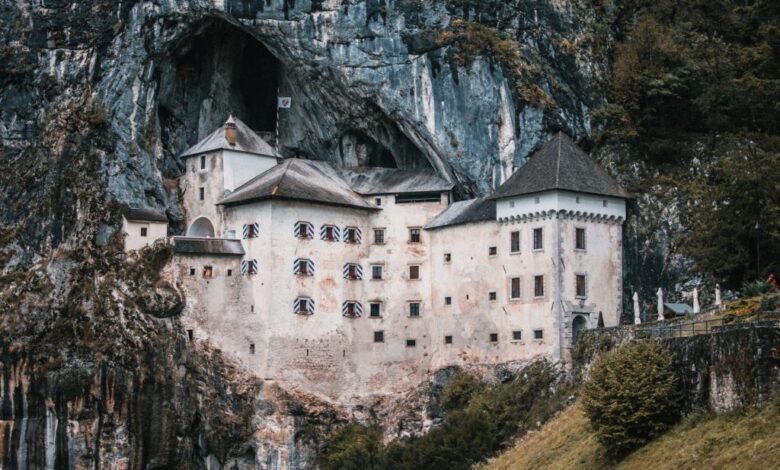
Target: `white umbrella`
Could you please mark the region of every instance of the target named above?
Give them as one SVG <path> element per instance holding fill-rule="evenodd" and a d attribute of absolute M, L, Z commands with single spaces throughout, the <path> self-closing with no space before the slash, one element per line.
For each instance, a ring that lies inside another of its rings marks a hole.
<path fill-rule="evenodd" d="M 639 297 L 637 292 L 635 292 L 633 296 L 634 319 L 634 324 L 636 325 L 641 324 L 640 312 Z"/>
<path fill-rule="evenodd" d="M 700 307 L 698 295 L 698 289 L 694 287 L 693 294 L 693 314 L 695 315 L 700 313 Z"/>
<path fill-rule="evenodd" d="M 664 314 L 663 316 L 664 309 L 663 292 L 661 288 L 659 288 L 657 292 L 657 305 L 658 321 L 663 321 L 664 319 Z"/>
<path fill-rule="evenodd" d="M 722 309 L 723 303 L 722 305 L 721 292 L 719 284 L 716 284 L 715 293 L 715 305 L 718 309 Z"/>

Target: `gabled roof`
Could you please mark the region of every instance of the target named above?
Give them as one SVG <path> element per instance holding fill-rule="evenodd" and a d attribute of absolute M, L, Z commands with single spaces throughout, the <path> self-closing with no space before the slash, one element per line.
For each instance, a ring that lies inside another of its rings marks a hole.
<path fill-rule="evenodd" d="M 630 194 L 594 160 L 584 152 L 565 134 L 559 132 L 548 142 L 531 156 L 528 161 L 500 186 L 490 198 L 496 199 L 553 190 L 562 190 L 625 198 L 631 198 Z"/>
<path fill-rule="evenodd" d="M 480 198 L 456 202 L 452 204 L 424 227 L 425 229 L 429 230 L 468 223 L 484 221 L 496 221 L 496 201 L 485 198 Z"/>
<path fill-rule="evenodd" d="M 676 315 L 689 315 L 693 314 L 693 309 L 690 305 L 683 303 L 664 303 L 664 307 L 669 309 L 671 311 Z"/>
<path fill-rule="evenodd" d="M 276 157 L 277 155 L 274 149 L 243 122 L 239 119 L 230 116 L 225 123 L 199 142 L 185 151 L 180 157 L 184 158 L 197 155 L 217 150 L 230 150 L 254 154 Z M 226 138 L 226 125 L 235 123 L 236 129 L 236 138 L 235 145 L 230 145 Z"/>
<path fill-rule="evenodd" d="M 220 239 L 189 237 L 174 237 L 174 252 L 180 254 L 224 255 L 235 256 L 243 256 L 245 253 L 240 240 L 234 239 Z"/>
<path fill-rule="evenodd" d="M 146 207 L 142 208 L 130 207 L 123 207 L 121 211 L 123 216 L 129 221 L 154 222 L 163 222 L 167 223 L 168 219 L 166 215 L 163 211 L 157 209 Z"/>
<path fill-rule="evenodd" d="M 288 159 L 249 181 L 221 200 L 218 204 L 228 206 L 269 199 L 298 200 L 337 205 L 372 210 L 378 209 L 374 206 L 368 203 L 352 190 L 348 184 L 330 164 L 323 162 L 293 158 Z"/>
<path fill-rule="evenodd" d="M 373 167 L 361 167 L 352 169 L 340 170 L 340 173 L 354 191 L 362 195 L 389 194 L 437 192 L 450 191 L 455 185 L 438 176 L 433 169 L 400 169 Z"/>

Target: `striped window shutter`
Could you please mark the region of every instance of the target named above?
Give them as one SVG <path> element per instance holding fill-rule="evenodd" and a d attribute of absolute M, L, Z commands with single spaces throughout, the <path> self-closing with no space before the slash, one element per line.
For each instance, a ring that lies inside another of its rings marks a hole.
<path fill-rule="evenodd" d="M 242 260 L 241 262 L 241 266 L 240 271 L 241 269 L 241 274 L 244 275 L 247 273 L 248 267 L 249 264 L 247 260 Z"/>
<path fill-rule="evenodd" d="M 362 306 L 360 302 L 356 302 L 355 305 L 355 312 L 357 317 L 361 317 L 363 313 L 363 311 Z"/>
<path fill-rule="evenodd" d="M 345 301 L 342 305 L 342 315 L 346 317 L 355 317 L 353 318 L 361 317 L 363 312 L 362 306 L 359 302 L 353 301 Z M 351 304 L 353 307 L 353 313 L 350 315 L 349 308 Z"/>
<path fill-rule="evenodd" d="M 258 270 L 258 263 L 256 259 L 250 260 L 242 260 L 241 265 L 241 275 L 252 275 L 257 274 Z"/>
<path fill-rule="evenodd" d="M 293 306 L 293 313 L 295 314 L 299 314 L 300 308 L 301 299 L 300 298 L 296 298 L 294 301 Z"/>
<path fill-rule="evenodd" d="M 259 223 L 256 222 L 251 224 L 244 224 L 242 233 L 244 239 L 249 238 L 255 238 L 259 236 Z"/>
<path fill-rule="evenodd" d="M 296 222 L 294 226 L 294 235 L 295 237 L 299 237 L 301 232 L 300 233 L 301 227 L 301 222 Z"/>
<path fill-rule="evenodd" d="M 306 224 L 305 224 L 307 236 L 311 239 L 314 239 L 314 228 L 312 224 L 308 223 Z"/>
<path fill-rule="evenodd" d="M 346 263 L 343 268 L 343 279 L 350 279 L 349 271 L 351 266 L 354 266 L 355 276 L 355 280 L 363 280 L 363 272 L 362 267 L 358 264 L 350 263 Z"/>
<path fill-rule="evenodd" d="M 340 236 L 340 230 L 337 226 L 333 226 L 334 236 L 334 240 L 338 241 L 341 237 Z"/>
<path fill-rule="evenodd" d="M 299 267 L 301 259 L 297 259 L 295 261 L 294 259 L 293 270 L 293 274 L 297 276 L 298 275 L 300 274 L 300 269 Z"/>
<path fill-rule="evenodd" d="M 348 263 L 344 265 L 343 270 L 343 277 L 344 279 L 348 279 L 349 277 L 349 272 L 350 264 Z"/>
<path fill-rule="evenodd" d="M 258 222 L 254 222 L 252 225 L 253 231 L 253 235 L 254 237 L 258 237 L 259 235 L 259 224 Z"/>
<path fill-rule="evenodd" d="M 304 298 L 300 297 L 296 298 L 293 304 L 293 314 L 301 314 L 300 310 L 301 306 L 301 302 L 305 300 L 307 303 L 307 310 L 306 314 L 310 315 L 314 314 L 315 307 L 314 300 L 310 298 Z"/>
<path fill-rule="evenodd" d="M 248 238 L 249 234 L 250 227 L 249 224 L 244 224 L 243 227 L 242 234 L 244 239 Z"/>
<path fill-rule="evenodd" d="M 357 278 L 358 280 L 362 280 L 363 278 L 363 271 L 362 267 L 358 264 L 359 265 L 355 265 Z"/>
<path fill-rule="evenodd" d="M 349 227 L 344 227 L 344 228 L 342 232 L 343 236 L 342 241 L 346 243 L 348 243 L 348 241 Z"/>
<path fill-rule="evenodd" d="M 362 234 L 360 229 L 359 228 L 355 228 L 355 235 L 357 245 L 362 243 Z"/>
<path fill-rule="evenodd" d="M 311 260 L 306 260 L 307 265 L 308 269 L 309 276 L 313 276 L 315 271 L 314 272 L 315 268 L 313 261 Z"/>
<path fill-rule="evenodd" d="M 326 231 L 328 227 L 327 225 L 322 225 L 321 227 L 320 234 L 320 238 L 321 240 L 325 240 L 326 238 Z"/>

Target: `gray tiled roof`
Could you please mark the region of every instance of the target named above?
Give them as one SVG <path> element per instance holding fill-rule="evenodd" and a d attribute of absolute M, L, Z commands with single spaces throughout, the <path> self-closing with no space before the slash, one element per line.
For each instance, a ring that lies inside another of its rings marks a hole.
<path fill-rule="evenodd" d="M 146 207 L 142 208 L 130 207 L 124 207 L 121 212 L 126 219 L 130 221 L 159 222 L 168 222 L 168 219 L 166 215 L 163 211 L 157 209 Z"/>
<path fill-rule="evenodd" d="M 485 198 L 480 198 L 456 202 L 452 204 L 424 227 L 429 230 L 467 223 L 496 220 L 496 201 Z"/>
<path fill-rule="evenodd" d="M 231 146 L 226 139 L 225 125 L 220 126 L 216 130 L 196 144 L 185 151 L 181 156 L 183 158 L 222 149 L 263 155 L 276 157 L 278 155 L 273 148 L 244 123 L 240 120 L 231 116 L 228 120 L 233 119 L 236 126 L 236 144 Z"/>
<path fill-rule="evenodd" d="M 435 192 L 442 192 L 451 190 L 455 184 L 449 182 L 438 176 L 433 169 L 399 169 L 372 167 L 353 168 L 339 171 L 340 173 L 354 191 L 363 195 L 391 194 Z"/>
<path fill-rule="evenodd" d="M 495 199 L 539 192 L 555 189 L 625 198 L 631 198 L 630 194 L 594 160 L 581 150 L 568 136 L 559 132 L 547 143 L 532 155 L 527 162 L 496 190 L 490 199 Z"/>
<path fill-rule="evenodd" d="M 375 206 L 368 203 L 358 194 L 353 191 L 337 170 L 325 162 L 292 158 L 285 161 L 249 181 L 221 200 L 218 204 L 228 206 L 236 205 L 254 201 L 271 199 L 298 200 L 345 206 L 371 210 L 378 210 Z"/>
<path fill-rule="evenodd" d="M 174 252 L 180 254 L 226 255 L 235 256 L 243 256 L 245 253 L 240 240 L 234 239 L 200 238 L 198 237 L 174 237 Z"/>
<path fill-rule="evenodd" d="M 664 303 L 664 307 L 668 308 L 670 310 L 677 315 L 682 315 L 693 314 L 693 309 L 690 305 L 682 303 Z"/>

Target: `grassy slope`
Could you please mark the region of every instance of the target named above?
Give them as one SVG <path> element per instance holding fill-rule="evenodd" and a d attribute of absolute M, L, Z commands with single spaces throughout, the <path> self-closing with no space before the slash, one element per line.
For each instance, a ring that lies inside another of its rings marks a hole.
<path fill-rule="evenodd" d="M 604 463 L 602 451 L 590 429 L 578 403 L 553 419 L 538 432 L 528 436 L 507 452 L 485 465 L 481 470 L 532 469 L 574 469 L 581 470 L 610 468 L 621 469 L 695 469 L 702 468 L 725 469 L 731 468 L 748 469 L 780 468 L 780 405 L 770 405 L 741 414 L 729 414 L 718 416 L 707 416 L 683 422 L 668 433 L 612 467 Z"/>

